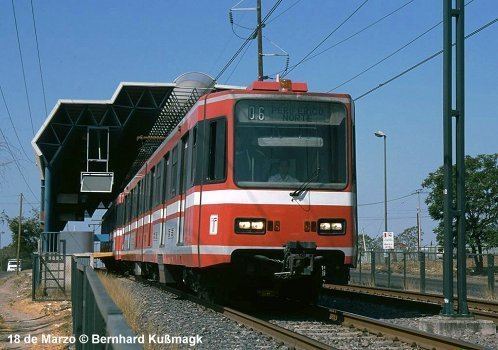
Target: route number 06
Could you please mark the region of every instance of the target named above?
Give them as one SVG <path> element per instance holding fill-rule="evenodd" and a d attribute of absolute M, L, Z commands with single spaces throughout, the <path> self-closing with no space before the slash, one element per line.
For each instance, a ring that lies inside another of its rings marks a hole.
<path fill-rule="evenodd" d="M 257 111 L 256 112 L 256 107 L 251 106 L 250 108 L 249 106 L 249 120 L 256 120 L 256 118 L 261 121 L 265 120 L 264 107 L 259 107 Z"/>

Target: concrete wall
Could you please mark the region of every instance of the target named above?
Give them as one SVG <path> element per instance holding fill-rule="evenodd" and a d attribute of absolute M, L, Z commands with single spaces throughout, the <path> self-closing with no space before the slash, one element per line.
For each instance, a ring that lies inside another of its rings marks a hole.
<path fill-rule="evenodd" d="M 94 245 L 93 242 L 93 237 L 94 233 L 91 231 L 62 231 L 59 234 L 58 240 L 66 240 L 66 254 L 69 255 L 77 253 L 82 253 L 93 252 Z"/>

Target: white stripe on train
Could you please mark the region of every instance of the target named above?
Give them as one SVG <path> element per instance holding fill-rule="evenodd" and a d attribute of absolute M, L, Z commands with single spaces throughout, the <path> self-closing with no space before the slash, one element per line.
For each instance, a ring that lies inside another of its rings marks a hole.
<path fill-rule="evenodd" d="M 202 205 L 236 204 L 267 205 L 308 205 L 321 206 L 352 206 L 354 202 L 354 194 L 351 192 L 333 192 L 317 191 L 307 192 L 304 196 L 299 199 L 293 199 L 289 194 L 291 190 L 216 190 L 212 191 L 202 191 Z M 168 205 L 165 210 L 161 209 L 156 210 L 152 215 L 152 222 L 156 222 L 160 218 L 164 219 L 168 216 L 178 213 L 181 207 L 188 208 L 201 204 L 201 197 L 200 192 L 194 192 L 186 196 L 186 200 L 176 201 Z M 126 226 L 124 233 L 128 232 L 151 222 L 151 215 L 146 215 L 144 218 L 133 222 L 132 226 Z"/>

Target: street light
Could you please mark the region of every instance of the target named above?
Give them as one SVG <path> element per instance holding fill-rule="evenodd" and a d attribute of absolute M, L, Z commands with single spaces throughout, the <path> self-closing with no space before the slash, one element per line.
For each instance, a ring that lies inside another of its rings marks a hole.
<path fill-rule="evenodd" d="M 382 131 L 378 131 L 373 134 L 377 137 L 382 138 L 383 138 L 384 142 L 384 211 L 385 231 L 383 232 L 388 232 L 388 228 L 387 209 L 387 173 L 386 152 L 386 143 L 387 135 Z"/>

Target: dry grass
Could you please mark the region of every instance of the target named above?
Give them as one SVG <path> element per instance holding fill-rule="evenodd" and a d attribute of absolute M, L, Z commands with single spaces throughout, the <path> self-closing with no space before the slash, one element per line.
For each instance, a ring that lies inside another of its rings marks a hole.
<path fill-rule="evenodd" d="M 158 332 L 151 328 L 150 324 L 138 322 L 138 315 L 137 311 L 139 308 L 136 301 L 133 297 L 131 293 L 123 282 L 122 278 L 101 272 L 98 275 L 107 292 L 123 313 L 125 320 L 136 334 L 155 334 Z M 144 349 L 148 350 L 164 349 L 164 345 L 156 344 L 152 344 L 144 343 Z M 177 349 L 177 346 L 171 346 L 170 349 Z"/>
<path fill-rule="evenodd" d="M 139 329 L 138 316 L 134 310 L 135 308 L 134 301 L 127 289 L 119 282 L 119 278 L 105 273 L 98 273 L 98 275 L 105 288 L 107 292 L 116 304 L 121 310 L 126 320 L 135 333 L 139 333 Z"/>

